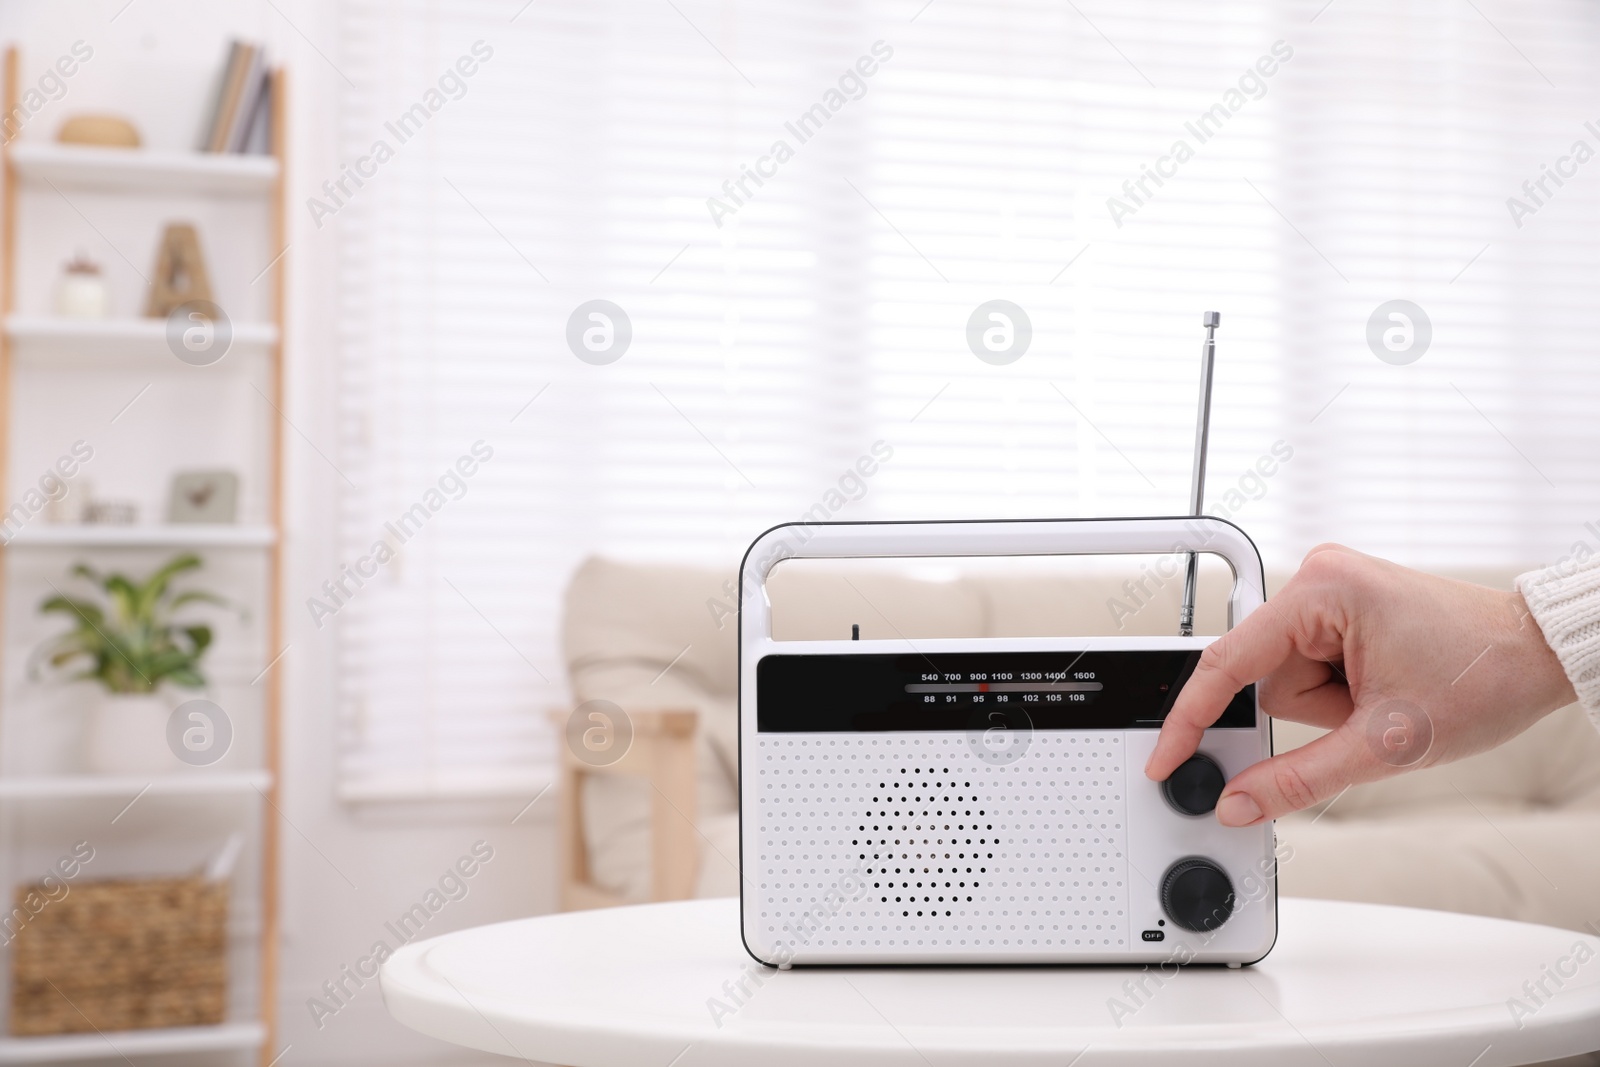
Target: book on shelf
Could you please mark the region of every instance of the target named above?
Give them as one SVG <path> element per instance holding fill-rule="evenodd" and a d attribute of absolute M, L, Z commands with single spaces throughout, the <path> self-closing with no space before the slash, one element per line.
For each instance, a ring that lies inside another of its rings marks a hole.
<path fill-rule="evenodd" d="M 269 151 L 267 134 L 271 109 L 270 75 L 263 46 L 235 39 L 230 44 L 225 63 L 214 93 L 211 107 L 200 145 L 201 150 L 214 153 L 263 154 Z"/>
<path fill-rule="evenodd" d="M 244 154 L 266 155 L 272 152 L 270 133 L 271 110 L 273 105 L 270 72 L 263 68 L 259 74 L 257 91 L 254 96 L 248 116 L 240 134 L 236 139 L 233 151 Z"/>

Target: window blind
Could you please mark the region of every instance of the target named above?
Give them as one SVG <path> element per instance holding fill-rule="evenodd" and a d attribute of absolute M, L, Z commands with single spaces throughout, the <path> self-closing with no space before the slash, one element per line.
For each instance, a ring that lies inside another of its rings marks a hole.
<path fill-rule="evenodd" d="M 342 470 L 349 479 L 337 523 L 347 560 L 373 574 L 321 622 L 338 627 L 344 691 L 343 788 L 350 797 L 523 790 L 549 774 L 552 741 L 540 713 L 565 698 L 558 642 L 560 592 L 587 554 L 713 562 L 731 569 L 753 535 L 781 520 L 1175 513 L 1186 507 L 1202 310 L 1221 309 L 1209 511 L 1235 517 L 1278 564 L 1329 538 L 1422 566 L 1535 561 L 1564 553 L 1600 515 L 1596 282 L 1600 167 L 1572 161 L 1576 140 L 1600 151 L 1591 64 L 1600 18 L 1590 4 L 1177 3 L 669 0 L 557 3 L 342 0 L 341 168 L 305 207 L 340 239 Z M 862 455 L 881 460 L 871 478 L 840 481 Z"/>

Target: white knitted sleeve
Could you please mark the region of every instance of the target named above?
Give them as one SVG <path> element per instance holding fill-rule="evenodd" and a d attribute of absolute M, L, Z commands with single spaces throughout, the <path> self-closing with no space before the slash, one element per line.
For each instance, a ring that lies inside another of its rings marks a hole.
<path fill-rule="evenodd" d="M 1555 652 L 1590 719 L 1600 730 L 1600 558 L 1580 564 L 1564 562 L 1518 576 L 1516 584 L 1547 642 Z"/>

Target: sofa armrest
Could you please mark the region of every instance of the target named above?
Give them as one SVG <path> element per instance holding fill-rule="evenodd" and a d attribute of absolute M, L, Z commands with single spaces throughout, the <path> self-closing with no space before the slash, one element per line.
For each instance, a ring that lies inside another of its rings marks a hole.
<path fill-rule="evenodd" d="M 584 828 L 582 787 L 585 777 L 623 777 L 643 780 L 650 785 L 651 901 L 690 899 L 693 895 L 699 867 L 695 741 L 698 716 L 694 710 L 664 709 L 627 712 L 633 734 L 626 750 L 609 762 L 597 764 L 579 757 L 565 737 L 571 710 L 553 709 L 548 713 L 558 735 L 560 811 L 558 822 L 561 910 L 577 910 L 626 904 L 629 900 L 594 883 Z"/>

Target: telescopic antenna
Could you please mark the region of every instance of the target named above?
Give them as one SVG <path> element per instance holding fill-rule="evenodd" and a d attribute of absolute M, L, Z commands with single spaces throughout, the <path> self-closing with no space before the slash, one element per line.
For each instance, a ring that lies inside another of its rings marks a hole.
<path fill-rule="evenodd" d="M 1215 346 L 1215 332 L 1220 323 L 1220 312 L 1207 310 L 1202 317 L 1206 334 L 1202 349 L 1202 361 L 1199 402 L 1191 486 L 1190 514 L 1196 518 L 1202 515 L 1209 435 L 1209 428 Z M 1188 556 L 1183 597 L 1180 614 L 1180 637 L 1192 637 L 1197 591 L 1198 567 L 1198 553 L 1190 552 Z"/>

